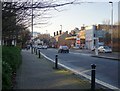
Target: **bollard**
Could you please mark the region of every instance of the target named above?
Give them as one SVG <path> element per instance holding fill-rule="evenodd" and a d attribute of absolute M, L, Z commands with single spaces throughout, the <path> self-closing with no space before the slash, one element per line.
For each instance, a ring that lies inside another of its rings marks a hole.
<path fill-rule="evenodd" d="M 96 65 L 94 64 L 92 64 L 91 67 L 92 68 L 91 73 L 91 91 L 95 91 L 95 69 Z"/>
<path fill-rule="evenodd" d="M 55 55 L 55 69 L 58 69 L 58 55 Z"/>
<path fill-rule="evenodd" d="M 37 54 L 37 47 L 36 49 L 36 56 Z"/>
<path fill-rule="evenodd" d="M 35 52 L 35 46 L 34 48 L 34 54 Z"/>
<path fill-rule="evenodd" d="M 41 57 L 40 48 L 39 50 L 39 59 Z"/>
<path fill-rule="evenodd" d="M 31 52 L 33 55 L 33 47 L 31 47 Z"/>

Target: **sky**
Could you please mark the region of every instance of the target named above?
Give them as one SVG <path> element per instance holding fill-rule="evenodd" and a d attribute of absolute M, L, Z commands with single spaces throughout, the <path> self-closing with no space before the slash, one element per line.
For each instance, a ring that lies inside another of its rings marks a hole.
<path fill-rule="evenodd" d="M 63 32 L 68 31 L 70 32 L 72 30 L 76 27 L 80 29 L 83 24 L 86 26 L 92 25 L 95 24 L 102 24 L 104 20 L 110 20 L 111 22 L 111 4 L 107 2 L 95 2 L 91 3 L 82 3 L 79 5 L 69 5 L 64 7 L 60 7 L 60 10 L 64 10 L 63 11 L 59 12 L 55 10 L 56 11 L 51 11 L 52 16 L 53 17 L 49 19 L 49 24 L 45 27 L 37 28 L 39 27 L 34 27 L 33 31 L 35 32 L 46 33 L 50 33 L 51 36 L 53 36 L 53 33 L 60 30 L 61 28 L 60 24 L 61 26 L 62 24 L 62 30 Z M 113 5 L 113 22 L 117 22 L 118 20 L 118 2 L 114 2 Z"/>

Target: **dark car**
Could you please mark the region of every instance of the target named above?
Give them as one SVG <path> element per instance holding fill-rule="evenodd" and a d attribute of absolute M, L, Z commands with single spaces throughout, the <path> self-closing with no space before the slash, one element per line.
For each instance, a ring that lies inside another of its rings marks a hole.
<path fill-rule="evenodd" d="M 69 49 L 68 46 L 60 46 L 58 50 L 58 53 L 69 53 Z"/>

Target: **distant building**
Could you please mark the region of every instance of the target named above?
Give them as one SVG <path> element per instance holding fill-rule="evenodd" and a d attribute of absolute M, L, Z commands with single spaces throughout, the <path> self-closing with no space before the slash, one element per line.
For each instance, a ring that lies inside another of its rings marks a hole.
<path fill-rule="evenodd" d="M 91 25 L 93 26 L 87 26 L 85 29 L 85 44 L 88 50 L 89 48 L 91 50 L 95 48 L 97 44 L 96 43 L 97 38 L 98 40 L 98 46 L 104 45 L 104 41 L 105 35 L 106 32 L 103 30 L 98 30 L 96 25 Z"/>
<path fill-rule="evenodd" d="M 56 41 L 57 40 L 53 37 L 50 38 L 49 47 L 53 47 L 53 49 L 56 45 L 57 47 Z"/>
<path fill-rule="evenodd" d="M 38 32 L 33 32 L 33 39 L 37 38 L 40 33 Z"/>
<path fill-rule="evenodd" d="M 50 41 L 50 34 L 39 34 L 38 37 L 39 40 L 40 38 L 41 42 L 42 40 L 44 45 L 49 45 Z"/>
<path fill-rule="evenodd" d="M 111 26 L 112 25 L 98 24 L 97 28 L 101 30 L 104 30 L 107 33 L 105 34 L 104 44 L 108 46 L 112 46 L 112 49 L 113 51 L 119 51 L 118 47 L 119 48 L 120 41 L 119 40 L 120 40 L 120 36 L 119 36 L 120 33 L 119 33 L 119 30 L 120 30 L 119 25 L 116 24 L 116 25 Z M 111 28 L 112 28 L 112 32 L 111 32 Z M 112 37 L 111 37 L 111 33 L 112 33 Z M 111 42 L 111 41 L 113 41 Z M 111 39 L 112 39 L 112 40 Z M 111 44 L 112 43 L 112 44 Z"/>
<path fill-rule="evenodd" d="M 69 41 L 68 41 L 64 38 L 67 38 L 69 36 L 68 31 L 59 33 L 57 31 L 57 35 L 54 36 L 54 37 L 56 41 L 56 47 L 59 47 L 61 45 L 68 45 L 66 46 L 70 47 Z"/>
<path fill-rule="evenodd" d="M 66 40 L 68 40 L 71 44 L 71 48 L 77 47 L 78 48 L 79 48 L 84 45 L 82 44 L 85 44 L 85 32 L 83 31 L 84 29 L 82 26 L 80 31 L 78 28 L 76 28 L 73 30 L 71 30 L 70 34 L 69 32 L 70 37 L 67 37 Z"/>

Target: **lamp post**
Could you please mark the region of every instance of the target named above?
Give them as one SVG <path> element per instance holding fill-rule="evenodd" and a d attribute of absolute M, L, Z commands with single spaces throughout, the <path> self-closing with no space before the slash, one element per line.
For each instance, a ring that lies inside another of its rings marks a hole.
<path fill-rule="evenodd" d="M 111 47 L 113 50 L 113 34 L 112 36 L 113 32 L 113 2 L 110 1 L 109 3 L 111 4 Z"/>

